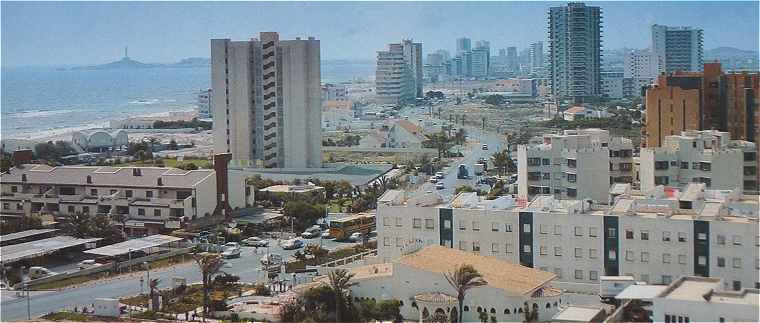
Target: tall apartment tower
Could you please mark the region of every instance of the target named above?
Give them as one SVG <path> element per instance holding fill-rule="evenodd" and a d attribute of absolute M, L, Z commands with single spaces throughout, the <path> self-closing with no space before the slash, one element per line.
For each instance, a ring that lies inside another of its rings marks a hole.
<path fill-rule="evenodd" d="M 520 66 L 518 56 L 517 47 L 507 47 L 506 51 L 507 57 L 507 65 L 508 71 L 515 73 L 519 72 Z"/>
<path fill-rule="evenodd" d="M 543 42 L 537 42 L 530 45 L 530 53 L 529 53 L 531 73 L 538 73 L 542 71 L 544 67 L 544 61 Z"/>
<path fill-rule="evenodd" d="M 258 39 L 246 41 L 232 41 L 228 39 L 211 39 L 211 67 L 212 90 L 214 149 L 216 153 L 227 152 L 232 153 L 232 160 L 242 165 L 270 168 L 321 168 L 321 133 L 320 42 L 312 37 L 305 40 L 280 40 L 277 32 L 261 32 Z"/>
<path fill-rule="evenodd" d="M 466 52 L 471 50 L 471 40 L 470 38 L 462 37 L 463 38 L 458 38 L 456 41 L 456 53 L 459 54 Z"/>
<path fill-rule="evenodd" d="M 553 95 L 557 98 L 574 99 L 577 103 L 589 98 L 598 97 L 601 93 L 601 8 L 593 6 L 587 6 L 582 3 L 571 3 L 561 7 L 551 7 L 549 11 L 549 50 L 550 75 Z"/>
<path fill-rule="evenodd" d="M 416 43 L 411 40 L 403 40 L 401 43 L 389 44 L 388 50 L 382 51 L 378 51 L 377 55 L 376 84 L 376 94 L 379 102 L 385 104 L 403 104 L 412 102 L 415 98 L 423 96 L 422 47 L 422 43 Z"/>
<path fill-rule="evenodd" d="M 653 58 L 656 68 L 657 74 L 666 73 L 672 73 L 677 71 L 692 72 L 697 72 L 702 71 L 703 65 L 703 30 L 690 27 L 673 27 L 654 24 L 651 28 L 651 46 Z"/>

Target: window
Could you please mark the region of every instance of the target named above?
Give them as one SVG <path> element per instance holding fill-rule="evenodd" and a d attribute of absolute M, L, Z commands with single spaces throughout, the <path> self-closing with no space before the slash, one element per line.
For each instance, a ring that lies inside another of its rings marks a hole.
<path fill-rule="evenodd" d="M 640 239 L 643 240 L 649 240 L 649 234 L 648 230 L 643 230 L 641 231 L 640 232 Z"/>
<path fill-rule="evenodd" d="M 475 252 L 480 252 L 480 248 L 479 241 L 473 241 L 472 244 L 472 251 Z"/>
<path fill-rule="evenodd" d="M 459 230 L 466 230 L 466 221 L 462 220 L 460 220 L 459 223 Z"/>
<path fill-rule="evenodd" d="M 554 229 L 553 231 L 554 235 L 561 235 L 561 225 L 554 225 Z"/>
<path fill-rule="evenodd" d="M 434 229 L 434 220 L 432 219 L 425 219 L 425 228 L 428 229 Z"/>
<path fill-rule="evenodd" d="M 625 260 L 631 262 L 634 260 L 634 252 L 630 250 L 626 250 L 625 253 Z"/>
<path fill-rule="evenodd" d="M 671 254 L 667 253 L 663 253 L 662 258 L 662 263 L 665 264 L 670 264 L 671 262 Z"/>
<path fill-rule="evenodd" d="M 571 168 L 576 168 L 577 166 L 577 161 L 574 159 L 567 159 L 566 162 L 568 167 Z"/>
<path fill-rule="evenodd" d="M 702 172 L 703 171 L 711 171 L 711 163 L 707 162 L 701 162 L 700 164 Z"/>
<path fill-rule="evenodd" d="M 667 176 L 655 176 L 655 185 L 668 185 L 669 183 L 669 177 Z"/>
<path fill-rule="evenodd" d="M 626 239 L 634 239 L 634 232 L 631 230 L 625 230 Z"/>
<path fill-rule="evenodd" d="M 401 237 L 397 237 L 396 240 L 396 245 L 397 247 L 401 247 L 405 244 L 403 244 L 403 239 Z"/>
<path fill-rule="evenodd" d="M 491 230 L 495 232 L 498 232 L 499 230 L 499 223 L 493 222 L 492 224 L 492 228 Z"/>
<path fill-rule="evenodd" d="M 547 158 L 543 158 L 542 161 L 542 165 L 550 165 L 550 159 Z"/>
<path fill-rule="evenodd" d="M 138 215 L 144 216 L 145 214 L 145 209 L 141 208 L 138 208 Z"/>
<path fill-rule="evenodd" d="M 582 248 L 575 248 L 574 250 L 575 258 L 582 258 L 583 250 Z"/>
<path fill-rule="evenodd" d="M 382 221 L 384 226 L 390 226 L 391 224 L 388 217 L 383 217 L 383 221 Z"/>
<path fill-rule="evenodd" d="M 75 213 L 75 207 L 73 206 L 68 206 L 68 208 L 67 208 L 69 213 Z"/>
<path fill-rule="evenodd" d="M 723 235 L 717 235 L 716 242 L 719 245 L 725 245 L 726 239 L 727 238 Z"/>
<path fill-rule="evenodd" d="M 512 224 L 505 224 L 505 232 L 512 232 Z"/>
<path fill-rule="evenodd" d="M 589 236 L 592 237 L 597 237 L 597 231 L 598 231 L 597 227 L 589 227 Z"/>
<path fill-rule="evenodd" d="M 732 285 L 734 291 L 738 291 L 741 290 L 741 281 L 734 280 L 732 283 L 733 287 Z"/>
<path fill-rule="evenodd" d="M 513 245 L 509 243 L 508 242 L 505 246 L 505 252 L 506 254 L 510 254 L 513 253 Z"/>
<path fill-rule="evenodd" d="M 687 264 L 687 256 L 683 254 L 679 255 L 678 256 L 678 262 L 683 265 Z"/>
<path fill-rule="evenodd" d="M 23 210 L 23 204 L 21 203 L 17 203 L 17 210 Z"/>
<path fill-rule="evenodd" d="M 680 167 L 682 169 L 689 169 L 689 163 L 687 162 L 681 162 Z"/>
<path fill-rule="evenodd" d="M 583 278 L 583 270 L 575 270 L 575 279 L 580 280 L 584 279 Z"/>
<path fill-rule="evenodd" d="M 465 241 L 459 241 L 459 249 L 465 251 L 467 250 L 467 242 Z"/>
<path fill-rule="evenodd" d="M 539 227 L 539 233 L 542 234 L 547 234 L 548 232 L 548 230 L 547 225 L 544 224 L 540 224 Z"/>
<path fill-rule="evenodd" d="M 151 191 L 146 191 L 145 194 L 146 194 L 146 198 L 152 198 L 153 196 L 153 192 Z"/>
<path fill-rule="evenodd" d="M 583 228 L 580 226 L 575 226 L 574 229 L 574 235 L 577 236 L 582 236 L 583 234 Z"/>
<path fill-rule="evenodd" d="M 697 261 L 697 263 L 701 266 L 705 266 L 707 264 L 707 260 L 705 256 L 698 256 Z"/>
<path fill-rule="evenodd" d="M 99 195 L 98 194 L 98 190 L 96 189 L 91 189 L 90 191 L 90 195 L 95 196 Z"/>
<path fill-rule="evenodd" d="M 557 256 L 562 256 L 562 248 L 560 247 L 554 247 L 554 255 Z"/>
<path fill-rule="evenodd" d="M 648 263 L 649 259 L 649 253 L 647 252 L 641 252 L 641 262 L 644 263 Z"/>
<path fill-rule="evenodd" d="M 667 170 L 669 167 L 669 162 L 667 161 L 655 161 L 655 170 Z"/>
<path fill-rule="evenodd" d="M 18 191 L 18 187 L 16 186 L 11 186 L 11 192 L 13 193 L 17 193 Z"/>
<path fill-rule="evenodd" d="M 444 228 L 447 229 L 451 229 L 452 227 L 452 225 L 451 220 L 444 220 Z"/>
<path fill-rule="evenodd" d="M 662 241 L 665 242 L 670 242 L 671 240 L 671 232 L 667 231 L 663 231 L 662 234 Z"/>
<path fill-rule="evenodd" d="M 738 235 L 733 235 L 733 244 L 736 245 L 741 245 L 742 243 L 742 237 Z"/>
<path fill-rule="evenodd" d="M 608 238 L 616 238 L 616 232 L 617 232 L 616 228 L 608 228 Z"/>
<path fill-rule="evenodd" d="M 701 241 L 707 240 L 707 236 L 706 233 L 698 233 L 697 238 L 699 240 L 703 240 Z"/>
<path fill-rule="evenodd" d="M 422 220 L 419 218 L 413 218 L 413 228 L 417 229 L 421 228 L 422 224 Z"/>
<path fill-rule="evenodd" d="M 473 221 L 472 224 L 472 230 L 474 231 L 478 231 L 480 230 L 480 226 L 478 221 Z"/>
<path fill-rule="evenodd" d="M 741 268 L 741 258 L 733 258 L 732 263 L 733 261 L 733 268 L 737 268 L 737 269 Z"/>
<path fill-rule="evenodd" d="M 662 284 L 667 285 L 669 285 L 672 281 L 672 276 L 668 275 L 662 275 Z"/>
<path fill-rule="evenodd" d="M 543 256 L 546 255 L 547 255 L 547 247 L 545 246 L 540 246 L 539 249 L 539 255 Z"/>
<path fill-rule="evenodd" d="M 575 183 L 577 180 L 577 175 L 573 173 L 567 173 L 567 181 L 571 183 Z"/>
<path fill-rule="evenodd" d="M 591 270 L 593 271 L 589 271 L 589 280 L 593 281 L 597 281 L 598 279 L 598 273 L 599 272 Z"/>
<path fill-rule="evenodd" d="M 125 190 L 125 195 L 127 198 L 131 198 L 133 195 L 133 191 L 131 190 Z"/>
<path fill-rule="evenodd" d="M 597 258 L 598 250 L 596 249 L 589 249 L 589 258 L 591 259 L 595 259 Z"/>
<path fill-rule="evenodd" d="M 391 246 L 391 241 L 390 237 L 385 237 L 384 236 L 383 241 L 384 246 Z"/>
<path fill-rule="evenodd" d="M 395 219 L 395 223 L 396 227 L 401 227 L 403 226 L 402 219 L 401 217 L 396 217 Z"/>
<path fill-rule="evenodd" d="M 611 260 L 615 260 L 617 259 L 617 255 L 615 250 L 610 250 L 608 254 L 608 259 Z"/>
<path fill-rule="evenodd" d="M 722 268 L 725 267 L 725 258 L 723 257 L 717 257 L 717 266 Z"/>
<path fill-rule="evenodd" d="M 577 195 L 577 189 L 573 188 L 567 188 L 567 196 L 570 197 L 576 197 Z"/>
<path fill-rule="evenodd" d="M 159 217 L 161 216 L 161 210 L 159 209 L 154 209 L 154 216 Z"/>
<path fill-rule="evenodd" d="M 3 209 L 8 209 L 10 208 L 10 204 L 8 203 L 3 203 Z M 71 212 L 70 210 L 69 212 Z M 71 206 L 70 207 L 71 209 Z"/>
<path fill-rule="evenodd" d="M 85 214 L 89 214 L 89 206 L 83 206 L 82 209 L 82 213 Z"/>
<path fill-rule="evenodd" d="M 492 243 L 492 253 L 496 254 L 499 253 L 499 244 L 497 243 Z"/>
<path fill-rule="evenodd" d="M 523 246 L 523 252 L 526 253 L 532 253 L 532 246 L 527 244 Z"/>
<path fill-rule="evenodd" d="M 679 242 L 686 242 L 687 240 L 687 234 L 684 232 L 679 232 L 678 234 L 678 238 Z"/>
<path fill-rule="evenodd" d="M 526 224 L 523 225 L 523 232 L 526 233 L 530 233 L 531 231 L 531 225 L 526 223 Z"/>

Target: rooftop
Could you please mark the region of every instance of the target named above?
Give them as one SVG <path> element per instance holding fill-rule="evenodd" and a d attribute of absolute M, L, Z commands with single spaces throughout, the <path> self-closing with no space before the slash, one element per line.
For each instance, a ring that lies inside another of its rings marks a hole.
<path fill-rule="evenodd" d="M 556 278 L 555 274 L 519 265 L 494 258 L 477 255 L 467 252 L 435 245 L 431 245 L 410 254 L 400 257 L 395 263 L 426 271 L 443 274 L 454 270 L 459 265 L 468 264 L 473 266 L 483 277 L 490 287 L 501 289 L 511 294 L 522 295 L 529 295 Z"/>
<path fill-rule="evenodd" d="M 669 285 L 659 296 L 659 298 L 697 302 L 706 303 L 719 303 L 742 304 L 758 306 L 760 303 L 760 290 L 756 289 L 744 289 L 740 291 L 717 291 L 721 286 L 721 279 L 717 278 L 698 277 L 684 276 Z"/>
<path fill-rule="evenodd" d="M 191 188 L 208 177 L 214 175 L 214 171 L 208 169 L 187 171 L 173 168 L 149 167 L 71 166 L 52 167 L 47 165 L 35 164 L 28 164 L 21 167 L 15 167 L 0 175 L 0 182 L 7 184 L 18 184 L 22 183 L 31 184 L 60 185 L 114 186 L 137 187 L 156 187 L 158 178 L 162 179 L 162 186 L 169 187 Z M 91 177 L 91 183 L 87 183 L 87 176 Z M 135 170 L 139 171 L 139 176 L 135 175 Z M 26 180 L 22 180 L 25 174 Z"/>
<path fill-rule="evenodd" d="M 107 256 L 115 256 L 128 253 L 131 251 L 137 251 L 159 246 L 169 243 L 183 240 L 181 238 L 165 235 L 153 235 L 146 237 L 133 239 L 91 250 L 85 251 L 85 253 Z"/>
<path fill-rule="evenodd" d="M 1 263 L 11 263 L 19 260 L 37 257 L 52 253 L 62 249 L 81 245 L 102 240 L 99 238 L 95 238 L 81 239 L 70 236 L 58 236 L 30 242 L 29 242 L 5 246 L 0 247 L 0 255 L 2 255 Z"/>
<path fill-rule="evenodd" d="M 574 305 L 572 306 L 564 307 L 550 320 L 553 322 L 592 322 L 599 314 L 603 312 L 603 309 L 599 307 L 589 306 L 582 306 Z"/>
<path fill-rule="evenodd" d="M 668 287 L 667 286 L 659 285 L 629 285 L 614 298 L 623 300 L 626 299 L 652 300 L 664 290 Z"/>
<path fill-rule="evenodd" d="M 31 237 L 48 233 L 58 231 L 58 229 L 31 229 L 33 230 L 28 230 L 12 233 L 0 235 L 0 243 L 5 244 L 5 243 L 29 237 Z"/>

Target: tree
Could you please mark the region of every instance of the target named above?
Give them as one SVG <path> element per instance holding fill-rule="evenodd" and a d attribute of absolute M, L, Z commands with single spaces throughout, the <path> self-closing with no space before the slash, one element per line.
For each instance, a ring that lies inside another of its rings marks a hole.
<path fill-rule="evenodd" d="M 209 298 L 210 289 L 212 280 L 215 275 L 218 274 L 225 262 L 219 254 L 202 253 L 200 254 L 194 254 L 193 257 L 200 270 L 202 275 L 203 303 L 203 320 L 205 323 L 205 318 L 208 312 Z"/>
<path fill-rule="evenodd" d="M 457 293 L 459 319 L 458 322 L 462 322 L 464 301 L 467 293 L 470 289 L 480 287 L 486 285 L 487 283 L 479 272 L 471 265 L 467 264 L 463 264 L 455 268 L 453 272 L 444 273 L 444 276 L 451 286 Z"/>
<path fill-rule="evenodd" d="M 348 289 L 357 283 L 350 282 L 354 275 L 350 273 L 344 269 L 338 269 L 333 271 L 328 274 L 329 285 L 335 295 L 336 307 L 336 322 L 341 322 L 341 307 L 344 306 L 346 300 Z"/>
<path fill-rule="evenodd" d="M 491 158 L 495 168 L 497 169 L 497 173 L 501 176 L 508 172 L 512 172 L 516 170 L 516 167 L 513 161 L 509 155 L 509 151 L 504 150 L 494 153 Z"/>
<path fill-rule="evenodd" d="M 430 148 L 434 148 L 437 150 L 439 159 L 442 158 L 443 152 L 445 152 L 448 148 L 449 141 L 445 133 L 442 131 L 437 133 L 431 134 L 426 134 L 426 139 L 423 143 L 424 146 Z"/>
<path fill-rule="evenodd" d="M 505 103 L 506 101 L 505 97 L 501 95 L 497 94 L 493 95 L 489 95 L 485 100 L 485 103 L 490 105 L 499 106 Z"/>
<path fill-rule="evenodd" d="M 159 312 L 158 290 L 158 286 L 160 282 L 160 278 L 154 278 L 149 281 L 149 295 L 151 303 L 151 310 L 155 312 Z"/>
<path fill-rule="evenodd" d="M 110 244 L 123 241 L 124 237 L 121 231 L 112 226 L 109 218 L 104 216 L 99 216 L 88 213 L 77 212 L 64 215 L 61 225 L 64 231 L 69 235 L 79 238 L 103 238 L 105 243 Z"/>
<path fill-rule="evenodd" d="M 527 302 L 524 302 L 523 309 L 523 313 L 525 318 L 525 322 L 537 322 L 538 320 L 538 310 L 536 307 L 532 308 L 530 306 Z"/>
<path fill-rule="evenodd" d="M 183 163 L 178 165 L 177 168 L 185 170 L 197 170 L 198 168 L 198 167 L 195 163 L 191 162 L 186 162 L 188 163 Z"/>
<path fill-rule="evenodd" d="M 328 250 L 319 245 L 313 244 L 311 244 L 305 247 L 305 253 L 314 256 L 314 258 L 318 260 L 323 257 L 328 256 L 326 255 L 330 252 Z"/>
<path fill-rule="evenodd" d="M 175 139 L 172 138 L 170 141 L 168 146 L 169 150 L 178 150 L 178 145 Z"/>
<path fill-rule="evenodd" d="M 75 154 L 76 150 L 67 142 L 63 141 L 49 141 L 45 143 L 39 143 L 34 146 L 34 151 L 37 159 L 39 159 L 51 161 L 55 161 L 59 159 L 64 156 Z"/>
<path fill-rule="evenodd" d="M 298 200 L 293 200 L 289 201 L 286 201 L 283 208 L 283 215 L 293 220 L 294 227 L 299 230 L 305 229 L 315 224 L 317 220 L 325 215 L 325 209 L 324 205 L 318 204 L 313 204 Z"/>

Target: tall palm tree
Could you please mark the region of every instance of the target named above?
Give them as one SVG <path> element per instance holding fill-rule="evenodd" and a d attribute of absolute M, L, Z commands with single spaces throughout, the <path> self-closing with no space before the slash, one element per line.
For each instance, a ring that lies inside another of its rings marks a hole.
<path fill-rule="evenodd" d="M 160 282 L 160 278 L 154 278 L 149 281 L 149 295 L 151 302 L 151 310 L 155 312 L 159 311 L 159 303 L 157 298 L 157 294 L 158 286 Z"/>
<path fill-rule="evenodd" d="M 448 139 L 445 133 L 442 131 L 437 133 L 424 135 L 426 136 L 426 146 L 437 149 L 439 160 L 442 156 L 443 152 L 447 149 L 448 143 Z"/>
<path fill-rule="evenodd" d="M 444 273 L 444 276 L 457 293 L 459 319 L 458 322 L 462 322 L 464 301 L 467 293 L 470 289 L 480 287 L 486 285 L 487 283 L 479 272 L 471 265 L 467 264 L 463 264 L 455 268 L 453 272 Z"/>
<path fill-rule="evenodd" d="M 219 273 L 224 263 L 223 259 L 219 254 L 203 253 L 198 254 L 194 254 L 193 257 L 200 270 L 202 275 L 203 295 L 203 316 L 202 316 L 204 323 L 208 310 L 209 296 L 211 284 L 213 277 L 214 276 Z"/>
<path fill-rule="evenodd" d="M 355 276 L 344 269 L 339 269 L 329 273 L 328 276 L 329 281 L 329 285 L 335 295 L 336 301 L 336 322 L 341 322 L 341 307 L 345 301 L 346 296 L 348 289 L 357 283 L 349 281 Z"/>
<path fill-rule="evenodd" d="M 510 157 L 507 151 L 503 150 L 495 153 L 491 156 L 494 166 L 497 170 L 498 175 L 502 175 L 506 172 L 511 161 Z"/>

